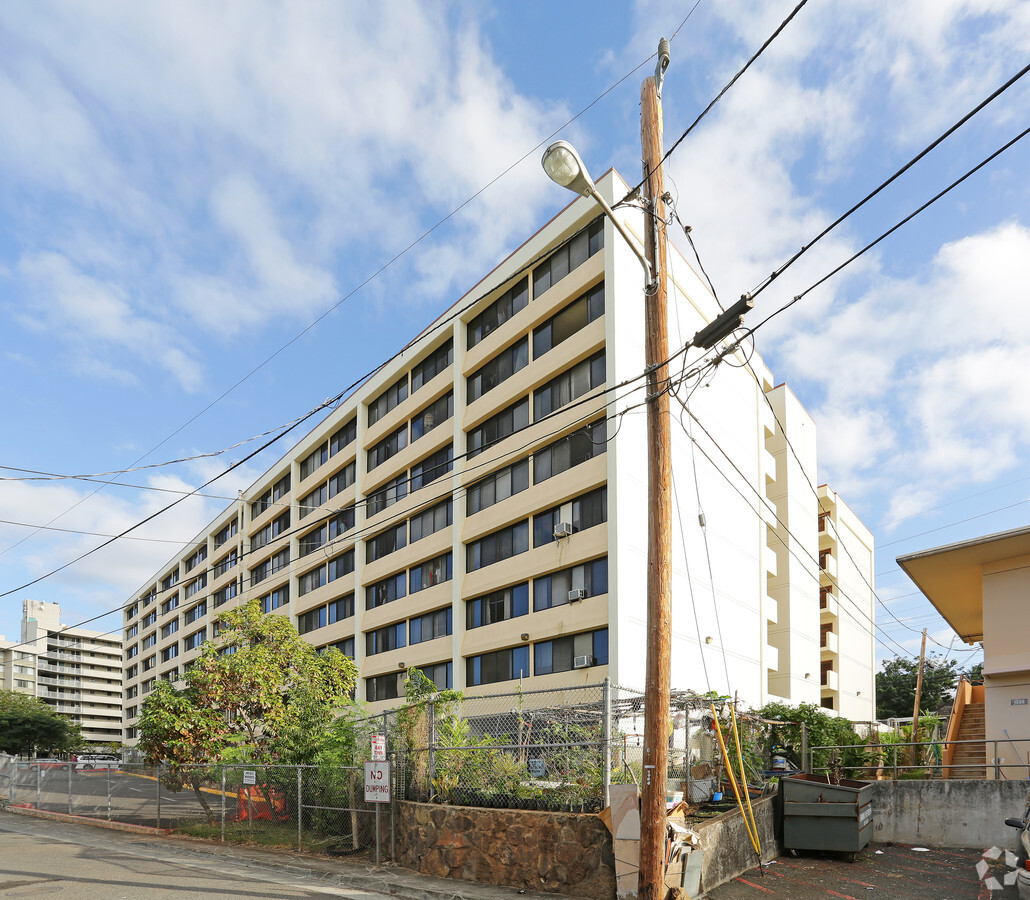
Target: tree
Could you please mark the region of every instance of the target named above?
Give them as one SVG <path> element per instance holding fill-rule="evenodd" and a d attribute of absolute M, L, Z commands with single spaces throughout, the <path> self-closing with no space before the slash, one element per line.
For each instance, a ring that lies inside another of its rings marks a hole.
<path fill-rule="evenodd" d="M 330 738 L 330 726 L 339 708 L 347 704 L 358 675 L 354 662 L 334 648 L 321 653 L 303 639 L 285 616 L 264 614 L 256 599 L 219 617 L 221 643 L 206 643 L 199 656 L 184 674 L 185 687 L 180 689 L 161 681 L 142 705 L 138 746 L 149 764 L 169 763 L 166 785 L 179 790 L 187 783 L 193 786 L 206 810 L 199 786 L 204 779 L 203 765 L 231 760 L 271 764 L 299 764 L 311 762 Z"/>
<path fill-rule="evenodd" d="M 0 752 L 16 755 L 41 751 L 50 753 L 70 751 L 81 742 L 80 728 L 68 719 L 55 711 L 43 701 L 27 694 L 8 690 L 0 690 Z"/>
<path fill-rule="evenodd" d="M 918 673 L 918 660 L 906 659 L 898 657 L 884 662 L 880 672 L 876 673 L 877 707 L 876 714 L 878 719 L 912 717 Z M 959 674 L 958 662 L 932 653 L 925 659 L 920 708 L 934 711 L 952 701 Z"/>

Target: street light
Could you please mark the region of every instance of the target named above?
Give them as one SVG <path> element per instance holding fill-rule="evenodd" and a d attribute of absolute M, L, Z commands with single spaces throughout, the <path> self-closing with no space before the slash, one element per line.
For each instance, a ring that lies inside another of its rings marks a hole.
<path fill-rule="evenodd" d="M 645 271 L 645 292 L 650 295 L 654 293 L 657 285 L 651 266 L 628 232 L 617 218 L 612 209 L 597 189 L 576 149 L 566 141 L 560 140 L 553 143 L 546 149 L 542 158 L 542 166 L 548 177 L 557 184 L 582 196 L 593 198 L 599 205 L 639 260 Z"/>

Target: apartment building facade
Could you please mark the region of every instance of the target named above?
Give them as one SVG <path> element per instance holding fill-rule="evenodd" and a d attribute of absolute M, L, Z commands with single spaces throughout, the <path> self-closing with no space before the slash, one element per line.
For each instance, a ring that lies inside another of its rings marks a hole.
<path fill-rule="evenodd" d="M 61 625 L 60 604 L 26 599 L 23 603 L 22 643 L 17 652 L 34 656 L 36 668 L 35 695 L 80 726 L 83 740 L 94 744 L 123 741 L 123 667 L 122 642 L 119 636 Z"/>
<path fill-rule="evenodd" d="M 126 739 L 133 741 L 140 704 L 159 678 L 177 679 L 216 631 L 219 612 L 257 598 L 267 613 L 287 615 L 316 647 L 337 646 L 360 665 L 358 697 L 381 707 L 397 703 L 407 669 L 417 665 L 437 684 L 473 693 L 521 684 L 528 688 L 612 680 L 642 686 L 645 654 L 646 495 L 642 273 L 638 261 L 590 201 L 580 198 L 559 214 L 346 400 L 126 602 L 124 610 Z M 814 495 L 814 425 L 797 403 L 802 426 L 777 421 L 775 402 L 782 394 L 752 348 L 740 348 L 722 366 L 691 376 L 696 354 L 678 357 L 673 451 L 679 516 L 674 537 L 673 683 L 678 687 L 734 692 L 755 706 L 772 698 L 821 702 L 819 679 L 795 674 L 820 671 L 818 498 Z M 718 312 L 713 299 L 684 260 L 673 252 L 670 330 L 682 344 Z M 778 558 L 778 511 L 808 509 L 783 538 L 796 554 Z M 806 479 L 790 472 L 786 441 L 795 426 L 805 449 Z M 806 633 L 797 647 L 786 646 L 776 627 L 781 620 Z M 626 187 L 613 171 L 598 185 L 611 199 Z M 640 212 L 625 208 L 619 214 L 633 234 L 642 235 Z M 778 577 L 790 583 L 782 598 L 771 592 Z"/>
<path fill-rule="evenodd" d="M 35 696 L 36 692 L 36 655 L 17 642 L 9 641 L 0 636 L 0 689 L 10 690 Z"/>

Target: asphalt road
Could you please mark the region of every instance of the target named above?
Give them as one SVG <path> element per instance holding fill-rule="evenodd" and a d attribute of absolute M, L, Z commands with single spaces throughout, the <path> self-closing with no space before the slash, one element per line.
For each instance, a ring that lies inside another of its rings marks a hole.
<path fill-rule="evenodd" d="M 358 900 L 384 900 L 387 894 L 317 882 L 317 875 L 301 867 L 265 866 L 259 862 L 198 852 L 156 838 L 65 824 L 0 812 L 0 898 L 57 896 L 85 900 L 108 900 L 148 898 L 194 898 L 220 896 L 247 898 L 304 898 L 329 896 L 348 897 Z"/>

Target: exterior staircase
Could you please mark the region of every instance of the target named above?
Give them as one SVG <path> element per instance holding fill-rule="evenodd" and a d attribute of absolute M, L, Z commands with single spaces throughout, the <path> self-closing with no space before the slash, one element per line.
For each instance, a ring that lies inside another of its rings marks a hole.
<path fill-rule="evenodd" d="M 982 685 L 972 686 L 963 678 L 959 683 L 947 732 L 942 764 L 942 777 L 965 780 L 986 780 L 987 775 L 986 740 L 984 690 Z M 976 743 L 949 743 L 954 741 L 959 742 L 971 741 Z"/>

